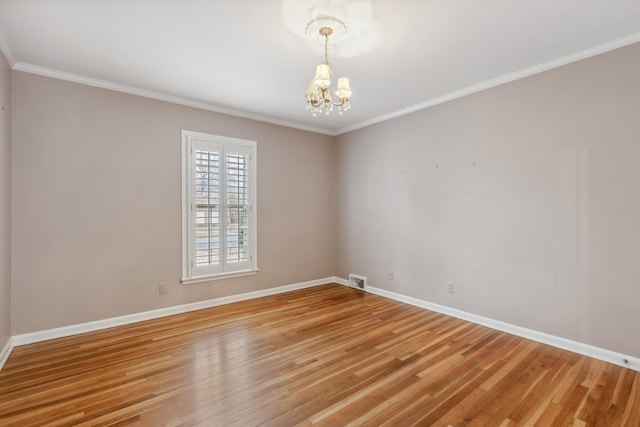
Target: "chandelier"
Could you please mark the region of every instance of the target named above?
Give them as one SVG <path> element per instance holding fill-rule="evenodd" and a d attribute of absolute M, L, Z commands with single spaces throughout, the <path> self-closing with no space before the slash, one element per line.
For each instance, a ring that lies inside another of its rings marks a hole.
<path fill-rule="evenodd" d="M 329 38 L 334 32 L 334 28 L 327 24 L 332 23 L 337 24 L 342 31 L 346 32 L 346 27 L 343 22 L 335 18 L 323 17 L 311 21 L 307 26 L 307 32 L 314 29 L 319 25 L 318 34 L 324 38 L 324 63 L 318 65 L 314 79 L 308 81 L 307 89 L 305 95 L 307 99 L 307 104 L 306 109 L 312 112 L 313 116 L 323 112 L 328 116 L 336 106 L 340 115 L 351 107 L 349 99 L 352 93 L 350 87 L 349 79 L 345 77 L 338 78 L 337 87 L 332 97 L 330 89 L 331 82 L 330 77 L 332 68 L 328 60 L 328 42 Z"/>

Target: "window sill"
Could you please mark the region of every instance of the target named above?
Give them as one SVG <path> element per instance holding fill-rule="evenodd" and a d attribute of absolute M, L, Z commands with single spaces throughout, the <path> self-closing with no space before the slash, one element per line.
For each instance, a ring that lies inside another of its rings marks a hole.
<path fill-rule="evenodd" d="M 182 284 L 191 284 L 203 282 L 219 280 L 257 274 L 259 271 L 259 269 L 253 269 L 251 270 L 245 270 L 219 274 L 204 276 L 200 276 L 189 278 L 182 278 L 181 280 Z"/>

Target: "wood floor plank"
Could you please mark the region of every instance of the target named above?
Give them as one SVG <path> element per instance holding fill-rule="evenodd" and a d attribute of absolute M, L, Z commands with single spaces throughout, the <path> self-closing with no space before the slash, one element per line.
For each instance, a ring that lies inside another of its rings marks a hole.
<path fill-rule="evenodd" d="M 0 425 L 5 426 L 286 426 L 522 426 L 640 426 L 640 373 L 480 326 L 339 285 L 326 285 L 14 348 L 0 376 Z"/>

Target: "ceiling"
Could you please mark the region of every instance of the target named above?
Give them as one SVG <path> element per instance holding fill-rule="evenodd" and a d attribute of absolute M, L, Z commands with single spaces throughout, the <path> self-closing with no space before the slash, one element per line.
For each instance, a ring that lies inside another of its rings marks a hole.
<path fill-rule="evenodd" d="M 622 46 L 640 41 L 640 0 L 285 0 L 49 0 L 0 0 L 0 47 L 14 69 L 46 75 L 332 135 L 338 134 Z M 359 30 L 361 36 L 341 52 L 339 44 L 330 45 L 329 56 L 336 76 L 349 76 L 353 92 L 351 110 L 342 115 L 312 117 L 305 109 L 304 90 L 322 56 L 319 41 L 304 38 L 307 18 L 334 10 L 350 26 Z"/>

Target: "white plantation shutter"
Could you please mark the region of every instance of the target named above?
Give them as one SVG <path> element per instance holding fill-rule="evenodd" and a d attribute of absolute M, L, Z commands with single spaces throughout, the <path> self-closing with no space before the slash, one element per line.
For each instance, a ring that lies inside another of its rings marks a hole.
<path fill-rule="evenodd" d="M 249 168 L 250 155 L 249 150 L 238 147 L 229 147 L 225 152 L 225 181 L 226 203 L 225 217 L 226 259 L 230 269 L 241 269 L 251 258 L 249 241 L 250 235 L 250 209 Z"/>
<path fill-rule="evenodd" d="M 209 144 L 196 141 L 193 148 L 193 155 L 194 169 L 192 179 L 195 192 L 195 197 L 191 208 L 193 217 L 192 238 L 192 249 L 195 253 L 194 262 L 194 269 L 199 271 L 198 275 L 213 274 L 221 271 L 220 243 L 221 237 L 220 233 L 221 171 L 221 150 L 219 145 Z"/>
<path fill-rule="evenodd" d="M 207 278 L 256 271 L 255 218 L 255 181 L 254 176 L 255 142 L 183 131 L 183 150 L 184 154 L 183 167 L 183 209 L 184 213 L 183 228 L 183 282 L 188 282 L 200 278 Z"/>

